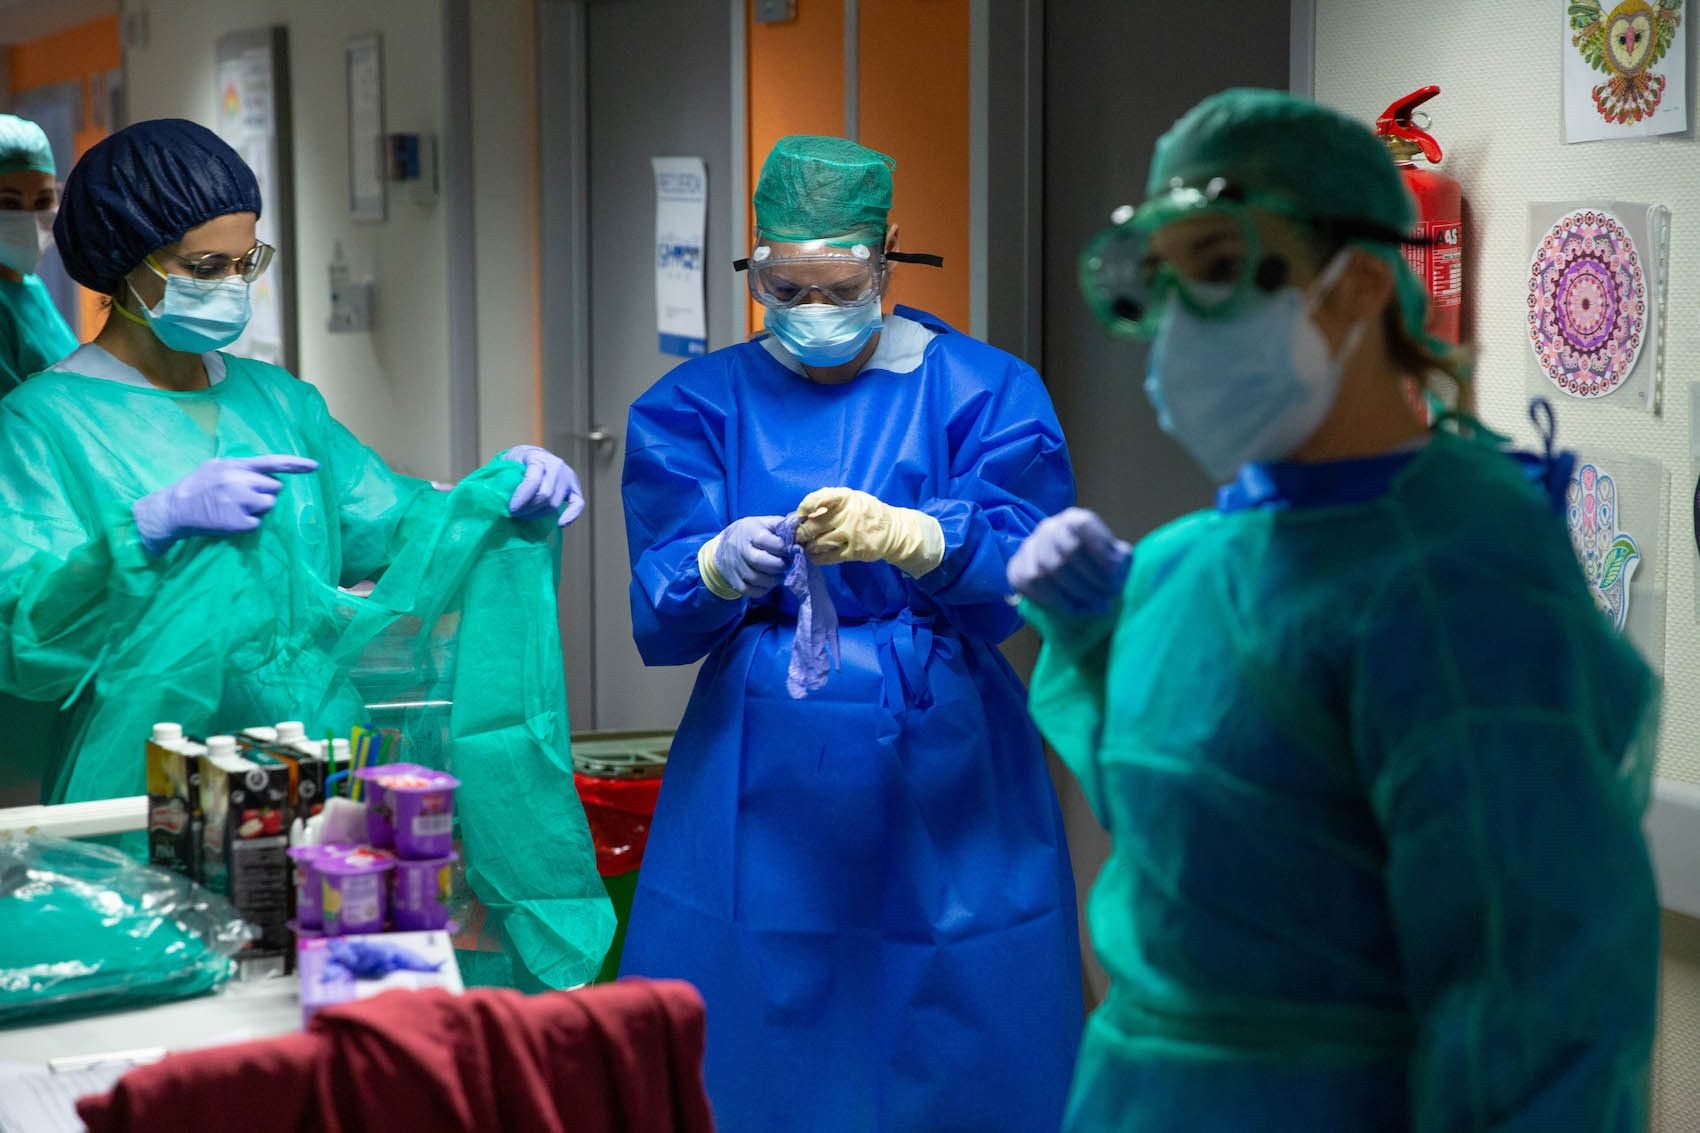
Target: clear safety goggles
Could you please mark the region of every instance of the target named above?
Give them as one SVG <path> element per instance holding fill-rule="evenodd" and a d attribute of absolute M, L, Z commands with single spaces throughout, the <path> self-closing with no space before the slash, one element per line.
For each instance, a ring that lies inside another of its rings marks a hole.
<path fill-rule="evenodd" d="M 786 310 L 804 303 L 821 303 L 843 308 L 856 308 L 878 301 L 886 264 L 897 262 L 942 267 L 942 257 L 928 254 L 873 251 L 867 244 L 795 255 L 777 255 L 769 245 L 758 245 L 750 257 L 734 261 L 734 270 L 746 272 L 750 296 L 767 309 Z"/>
<path fill-rule="evenodd" d="M 1178 184 L 1136 208 L 1124 205 L 1111 214 L 1112 224 L 1088 241 L 1079 260 L 1080 285 L 1093 316 L 1115 337 L 1149 340 L 1158 333 L 1171 296 L 1202 319 L 1228 319 L 1262 296 L 1270 295 L 1292 282 L 1292 266 L 1283 257 L 1262 254 L 1253 208 L 1287 216 L 1313 231 L 1320 243 L 1337 247 L 1355 241 L 1406 243 L 1410 238 L 1378 224 L 1351 219 L 1302 217 L 1287 200 L 1243 193 L 1225 178 L 1213 178 L 1202 188 Z M 1161 252 L 1153 244 L 1158 233 L 1164 233 Z M 1183 229 L 1171 228 L 1182 222 L 1193 222 Z"/>
<path fill-rule="evenodd" d="M 259 241 L 244 256 L 233 258 L 221 252 L 210 252 L 187 258 L 164 252 L 163 258 L 173 261 L 185 269 L 188 277 L 196 286 L 204 290 L 211 290 L 227 279 L 238 278 L 251 284 L 263 275 L 275 257 L 275 247 Z M 161 275 L 165 274 L 163 266 L 149 256 L 149 262 Z"/>

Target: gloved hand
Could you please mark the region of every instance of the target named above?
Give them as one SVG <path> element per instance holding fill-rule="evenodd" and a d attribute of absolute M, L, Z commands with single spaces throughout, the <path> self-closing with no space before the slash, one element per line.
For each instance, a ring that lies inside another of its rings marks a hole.
<path fill-rule="evenodd" d="M 777 532 L 784 516 L 742 517 L 698 550 L 699 571 L 707 588 L 721 599 L 734 600 L 743 597 L 754 599 L 765 596 L 782 581 L 790 565 L 784 541 Z"/>
<path fill-rule="evenodd" d="M 140 498 L 133 506 L 132 512 L 145 547 L 154 554 L 162 554 L 172 543 L 187 536 L 235 534 L 257 529 L 261 517 L 272 509 L 283 484 L 275 475 L 309 473 L 319 468 L 316 460 L 296 455 L 268 455 L 251 457 L 208 460 L 183 479 Z"/>
<path fill-rule="evenodd" d="M 866 492 L 839 487 L 820 489 L 805 498 L 796 511 L 803 521 L 797 530 L 797 541 L 817 565 L 828 565 L 849 562 L 888 562 L 917 579 L 941 565 L 945 551 L 943 531 L 937 520 L 921 511 L 888 505 Z"/>
<path fill-rule="evenodd" d="M 1106 613 L 1124 585 L 1132 562 L 1130 545 L 1118 539 L 1093 511 L 1072 507 L 1041 522 L 1013 556 L 1007 568 L 1008 581 L 1015 592 L 1039 605 L 1073 615 L 1098 615 Z"/>
<path fill-rule="evenodd" d="M 504 452 L 500 458 L 521 463 L 525 468 L 525 474 L 509 502 L 509 514 L 518 518 L 531 518 L 559 511 L 557 527 L 566 528 L 580 517 L 585 507 L 585 500 L 577 474 L 564 460 L 539 446 L 519 445 Z"/>
<path fill-rule="evenodd" d="M 327 947 L 333 961 L 343 967 L 357 979 L 366 980 L 380 979 L 396 971 L 435 972 L 442 967 L 442 961 L 432 961 L 403 946 L 390 941 L 336 937 L 329 940 Z"/>

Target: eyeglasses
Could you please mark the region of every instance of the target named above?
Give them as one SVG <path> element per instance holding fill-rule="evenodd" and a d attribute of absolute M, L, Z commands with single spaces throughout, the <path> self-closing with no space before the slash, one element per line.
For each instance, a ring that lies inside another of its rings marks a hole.
<path fill-rule="evenodd" d="M 229 278 L 238 277 L 250 284 L 264 274 L 275 256 L 276 248 L 263 242 L 259 242 L 243 256 L 235 259 L 221 252 L 209 252 L 193 257 L 183 257 L 168 253 L 167 257 L 186 269 L 189 278 L 199 287 L 210 290 Z"/>

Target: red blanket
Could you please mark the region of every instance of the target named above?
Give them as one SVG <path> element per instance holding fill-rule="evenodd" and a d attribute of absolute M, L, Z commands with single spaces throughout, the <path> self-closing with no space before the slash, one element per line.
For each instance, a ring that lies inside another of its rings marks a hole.
<path fill-rule="evenodd" d="M 395 992 L 320 1012 L 306 1034 L 179 1054 L 127 1074 L 109 1095 L 83 1099 L 77 1109 L 92 1133 L 143 1133 L 187 1130 L 191 1133 L 377 1133 L 453 1133 L 509 1130 L 548 1133 L 714 1133 L 702 1082 L 703 1005 L 695 990 L 684 983 L 632 981 L 597 988 L 527 997 L 511 991 L 478 991 L 457 997 L 439 991 Z"/>

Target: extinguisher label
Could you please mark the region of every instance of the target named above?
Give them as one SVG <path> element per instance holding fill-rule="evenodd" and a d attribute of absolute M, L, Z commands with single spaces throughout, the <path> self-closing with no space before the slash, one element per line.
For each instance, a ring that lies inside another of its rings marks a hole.
<path fill-rule="evenodd" d="M 1461 224 L 1456 220 L 1420 222 L 1414 230 L 1414 235 L 1426 243 L 1406 246 L 1405 253 L 1412 269 L 1426 285 L 1433 309 L 1457 308 L 1461 303 L 1462 285 L 1462 245 Z"/>

